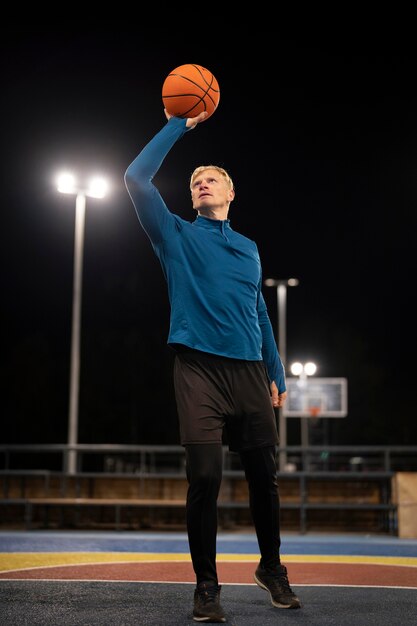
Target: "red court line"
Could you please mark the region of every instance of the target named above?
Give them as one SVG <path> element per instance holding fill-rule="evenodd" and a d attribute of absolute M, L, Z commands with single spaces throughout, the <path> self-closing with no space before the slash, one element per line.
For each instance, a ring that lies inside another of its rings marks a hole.
<path fill-rule="evenodd" d="M 195 582 L 195 577 L 190 563 L 180 562 L 153 562 L 149 563 L 112 563 L 41 567 L 23 570 L 1 572 L 0 579 L 19 579 L 83 580 L 91 580 L 175 582 Z M 288 563 L 287 568 L 291 584 L 304 585 L 342 585 L 408 587 L 417 587 L 417 568 L 404 566 L 345 563 Z M 256 565 L 252 562 L 218 562 L 219 581 L 225 583 L 249 584 L 254 582 L 253 575 Z"/>

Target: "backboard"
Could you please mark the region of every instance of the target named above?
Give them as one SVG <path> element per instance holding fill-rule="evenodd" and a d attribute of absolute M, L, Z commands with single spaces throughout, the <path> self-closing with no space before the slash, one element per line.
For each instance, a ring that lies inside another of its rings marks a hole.
<path fill-rule="evenodd" d="M 337 417 L 341 418 L 347 416 L 347 378 L 311 378 L 287 377 L 287 399 L 283 410 L 285 417 Z"/>

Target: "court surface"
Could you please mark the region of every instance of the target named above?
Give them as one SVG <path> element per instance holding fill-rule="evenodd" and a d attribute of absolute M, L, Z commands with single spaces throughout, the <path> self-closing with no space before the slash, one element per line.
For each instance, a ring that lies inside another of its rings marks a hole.
<path fill-rule="evenodd" d="M 128 626 L 133 625 L 166 626 L 192 625 L 192 604 L 194 581 L 186 534 L 170 532 L 46 531 L 0 531 L 0 623 L 9 625 Z M 377 535 L 339 534 L 282 534 L 282 561 L 287 567 L 291 585 L 302 601 L 302 610 L 278 610 L 270 604 L 269 595 L 254 583 L 253 574 L 259 558 L 255 533 L 218 533 L 218 569 L 222 603 L 227 615 L 227 623 L 235 626 L 302 625 L 314 626 L 417 625 L 417 541 Z"/>

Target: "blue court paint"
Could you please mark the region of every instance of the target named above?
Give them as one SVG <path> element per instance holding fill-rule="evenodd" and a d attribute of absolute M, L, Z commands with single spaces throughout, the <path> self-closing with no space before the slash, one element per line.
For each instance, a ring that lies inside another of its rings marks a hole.
<path fill-rule="evenodd" d="M 186 533 L 153 533 L 117 531 L 113 532 L 101 531 L 94 532 L 76 531 L 6 531 L 0 532 L 0 552 L 130 552 L 153 553 L 190 553 Z M 282 555 L 306 555 L 310 554 L 325 555 L 404 556 L 417 557 L 417 540 L 407 540 L 398 538 L 372 535 L 320 534 L 294 535 L 282 533 Z M 255 533 L 219 533 L 217 545 L 218 553 L 249 554 L 258 554 L 259 550 Z"/>

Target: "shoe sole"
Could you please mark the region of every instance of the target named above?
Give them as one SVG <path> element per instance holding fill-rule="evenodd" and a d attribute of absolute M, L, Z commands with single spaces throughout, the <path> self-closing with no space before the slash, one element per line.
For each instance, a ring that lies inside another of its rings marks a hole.
<path fill-rule="evenodd" d="M 293 604 L 282 604 L 275 602 L 271 593 L 267 587 L 255 574 L 254 579 L 257 585 L 268 592 L 269 593 L 271 602 L 273 606 L 277 608 L 288 609 L 294 609 L 301 608 L 301 606 L 299 602 L 297 602 Z"/>
<path fill-rule="evenodd" d="M 203 622 L 218 623 L 222 623 L 226 622 L 226 618 L 225 617 L 221 618 L 213 618 L 208 616 L 204 617 L 197 617 L 193 616 L 193 620 L 197 622 Z"/>

